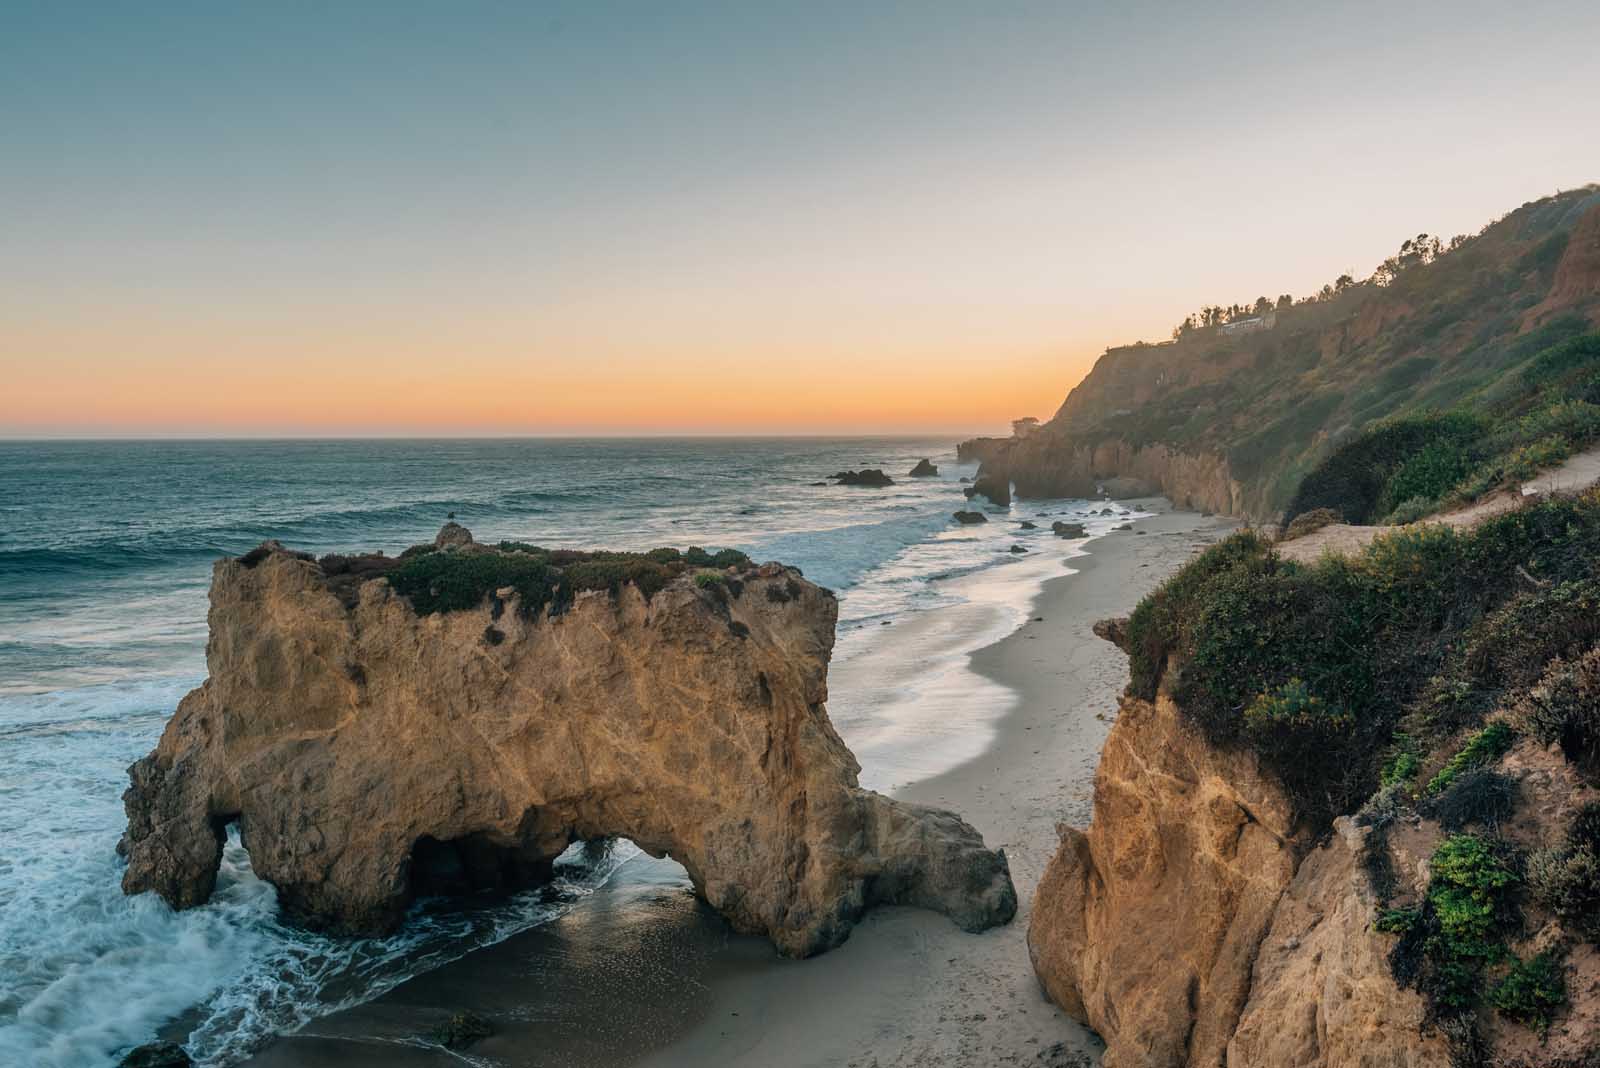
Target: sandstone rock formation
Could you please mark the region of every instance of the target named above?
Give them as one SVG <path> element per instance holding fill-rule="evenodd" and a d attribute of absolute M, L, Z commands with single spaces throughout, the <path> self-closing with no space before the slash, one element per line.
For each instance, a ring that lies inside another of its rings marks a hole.
<path fill-rule="evenodd" d="M 1424 1033 L 1422 998 L 1397 987 L 1385 959 L 1389 941 L 1373 933 L 1377 905 L 1358 859 L 1364 831 L 1341 818 L 1331 839 L 1316 847 L 1280 786 L 1262 771 L 1252 753 L 1219 750 L 1190 725 L 1164 692 L 1153 702 L 1125 696 L 1096 773 L 1093 822 L 1086 832 L 1061 826 L 1061 846 L 1040 880 L 1027 939 L 1036 972 L 1049 997 L 1106 1039 L 1105 1068 L 1176 1068 L 1198 1064 L 1231 1068 L 1442 1068 L 1450 1062 L 1445 1042 L 1438 1033 Z M 1093 627 L 1097 636 L 1127 648 L 1127 620 L 1103 620 Z"/>
<path fill-rule="evenodd" d="M 1444 1068 L 1451 1063 L 1448 1043 L 1437 1030 L 1424 1028 L 1424 1000 L 1413 990 L 1399 990 L 1385 957 L 1391 940 L 1373 933 L 1378 906 L 1359 861 L 1364 836 L 1370 833 L 1344 817 L 1335 822 L 1335 834 L 1305 859 L 1274 910 L 1271 925 L 1255 956 L 1250 994 L 1227 1048 L 1227 1068 L 1276 1068 L 1281 1065 L 1358 1066 L 1365 1068 Z"/>
<path fill-rule="evenodd" d="M 1163 1068 L 1220 1064 L 1248 995 L 1256 948 L 1268 928 L 1279 896 L 1293 878 L 1299 846 L 1291 807 L 1279 788 L 1260 774 L 1251 755 L 1219 752 L 1185 723 L 1165 696 L 1152 703 L 1126 697 L 1102 753 L 1095 781 L 1093 822 L 1086 833 L 1062 826 L 1062 843 L 1040 882 L 1027 939 L 1036 972 L 1051 999 L 1099 1033 L 1106 1041 L 1105 1068 Z"/>
<path fill-rule="evenodd" d="M 778 564 L 681 575 L 647 595 L 635 584 L 576 594 L 560 611 L 527 611 L 516 588 L 502 588 L 471 608 L 420 616 L 383 575 L 387 557 L 345 558 L 339 580 L 315 560 L 272 544 L 214 567 L 207 680 L 183 700 L 154 751 L 129 769 L 126 892 L 156 891 L 176 908 L 203 903 L 213 890 L 226 824 L 237 821 L 256 872 L 278 888 L 281 905 L 303 921 L 357 933 L 393 928 L 415 895 L 534 883 L 572 841 L 620 835 L 683 864 L 699 893 L 741 931 L 767 934 L 785 954 L 807 955 L 839 944 L 865 907 L 897 902 L 940 910 L 969 931 L 1007 922 L 1017 906 L 1005 858 L 953 813 L 897 802 L 858 787 L 856 761 L 830 725 L 824 706 L 837 607 L 833 595 Z M 491 554 L 463 532 L 439 539 L 455 554 Z"/>

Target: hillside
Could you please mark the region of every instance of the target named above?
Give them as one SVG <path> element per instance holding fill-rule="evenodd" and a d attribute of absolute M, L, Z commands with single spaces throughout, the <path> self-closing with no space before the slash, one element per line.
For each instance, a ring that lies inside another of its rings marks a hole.
<path fill-rule="evenodd" d="M 1316 465 L 1369 428 L 1408 416 L 1466 408 L 1493 422 L 1533 394 L 1507 386 L 1543 354 L 1600 327 L 1600 187 L 1590 186 L 1525 204 L 1478 233 L 1444 242 L 1419 234 L 1363 282 L 1344 276 L 1309 299 L 1282 297 L 1227 309 L 1209 308 L 1182 324 L 1171 342 L 1110 348 L 1045 425 L 1026 438 L 966 448 L 1006 471 L 1022 496 L 1088 495 L 1105 485 L 1131 493 L 1161 490 L 1181 504 L 1264 519 L 1281 515 Z M 1565 384 L 1550 378 L 1538 386 L 1559 389 Z"/>

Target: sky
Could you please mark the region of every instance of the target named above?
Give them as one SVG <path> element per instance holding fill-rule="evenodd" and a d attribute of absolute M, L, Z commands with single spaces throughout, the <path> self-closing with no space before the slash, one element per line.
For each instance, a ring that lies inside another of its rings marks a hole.
<path fill-rule="evenodd" d="M 1473 232 L 1525 201 L 1600 179 L 1599 3 L 1081 3 L 479 3 L 0 3 L 0 436 L 995 432 L 1022 415 L 1048 417 L 1106 346 L 1161 337 L 1199 305 L 1313 291 L 1345 270 L 1362 277 L 1409 234 Z"/>

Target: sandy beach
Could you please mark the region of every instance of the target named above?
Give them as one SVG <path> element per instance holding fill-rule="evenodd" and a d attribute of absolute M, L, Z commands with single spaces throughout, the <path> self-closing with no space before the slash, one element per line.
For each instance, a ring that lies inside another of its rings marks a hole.
<path fill-rule="evenodd" d="M 871 911 L 842 948 L 805 961 L 782 960 L 765 940 L 737 935 L 674 879 L 671 864 L 640 859 L 627 886 L 606 887 L 564 917 L 408 981 L 374 1001 L 318 1019 L 296 1035 L 276 1041 L 249 1062 L 256 1068 L 380 1063 L 392 1067 L 453 1063 L 530 1066 L 742 1066 L 770 1068 L 1091 1064 L 1098 1060 L 1099 1042 L 1043 998 L 1029 963 L 1025 937 L 1035 886 L 1057 843 L 1056 824 L 1088 822 L 1094 767 L 1128 673 L 1124 656 L 1090 631 L 1094 620 L 1122 614 L 1199 549 L 1232 529 L 1234 521 L 1175 511 L 1164 501 L 1147 501 L 1135 531 L 1100 537 L 1041 588 L 1028 624 L 972 655 L 972 669 L 1015 694 L 1011 709 L 995 725 L 993 743 L 974 760 L 894 791 L 901 798 L 956 810 L 1007 853 L 1022 906 L 1012 925 L 979 935 L 964 934 L 941 915 L 901 907 Z M 498 1031 L 462 1055 L 417 1042 L 415 1035 L 463 1008 L 489 1016 Z"/>

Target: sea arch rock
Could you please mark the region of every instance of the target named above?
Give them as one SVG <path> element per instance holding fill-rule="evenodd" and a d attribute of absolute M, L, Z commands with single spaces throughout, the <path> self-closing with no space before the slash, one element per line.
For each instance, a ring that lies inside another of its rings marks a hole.
<path fill-rule="evenodd" d="M 835 596 L 779 564 L 731 568 L 718 581 L 685 573 L 648 596 L 635 585 L 578 594 L 560 613 L 520 611 L 516 593 L 504 588 L 475 608 L 420 616 L 372 565 L 354 582 L 335 583 L 314 559 L 270 543 L 245 556 L 216 563 L 210 595 L 207 680 L 183 699 L 155 750 L 130 768 L 124 892 L 155 891 L 176 908 L 204 903 L 213 891 L 226 824 L 237 821 L 256 872 L 277 887 L 283 907 L 304 922 L 357 934 L 391 930 L 419 893 L 536 883 L 570 842 L 618 835 L 683 864 L 699 893 L 740 931 L 765 934 L 786 954 L 803 956 L 836 946 L 868 906 L 895 903 L 933 908 L 971 931 L 1010 921 L 1017 906 L 1005 856 L 953 813 L 895 801 L 857 786 L 858 765 L 828 720 L 826 678 L 837 612 Z M 469 541 L 441 551 L 492 552 Z"/>

